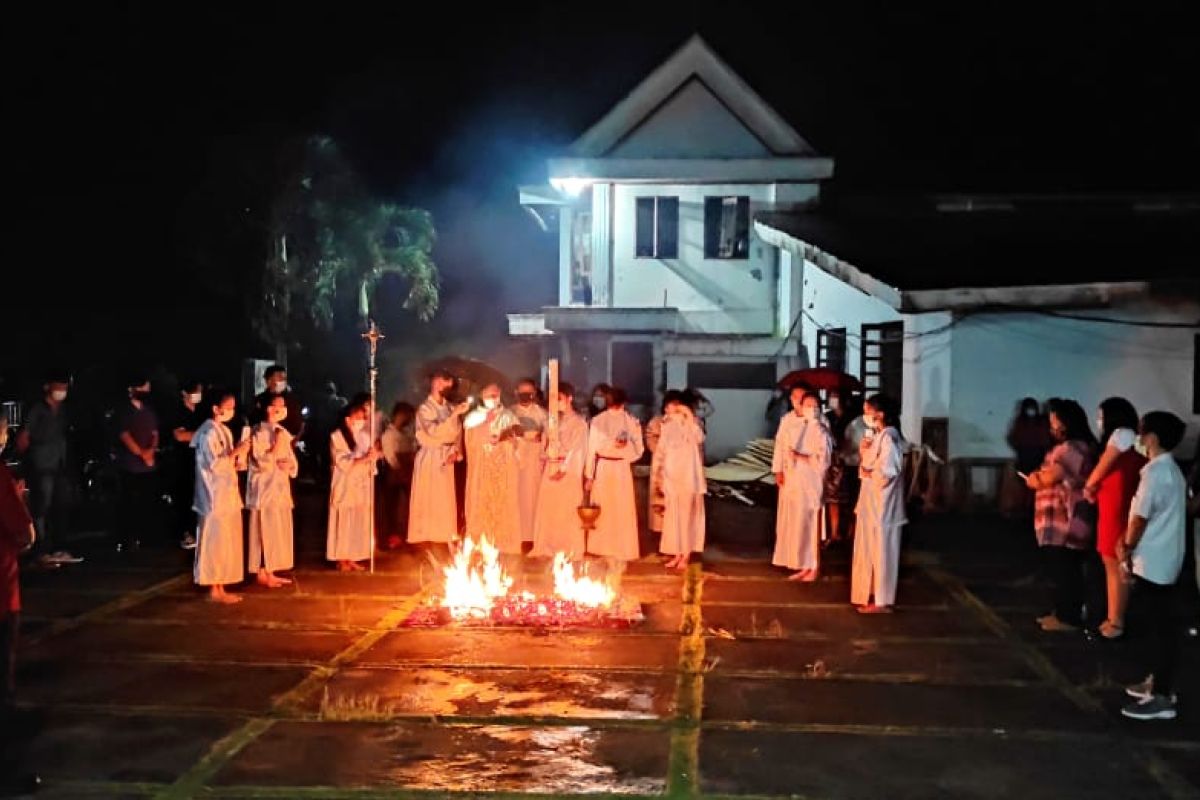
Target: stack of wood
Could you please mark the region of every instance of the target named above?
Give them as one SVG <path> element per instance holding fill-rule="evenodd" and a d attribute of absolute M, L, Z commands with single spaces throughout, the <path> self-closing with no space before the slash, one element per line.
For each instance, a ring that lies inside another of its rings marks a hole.
<path fill-rule="evenodd" d="M 705 473 L 708 480 L 724 483 L 749 483 L 757 481 L 773 485 L 774 477 L 771 468 L 774 449 L 774 440 L 769 438 L 760 438 L 749 441 L 743 451 L 730 458 L 706 468 Z"/>

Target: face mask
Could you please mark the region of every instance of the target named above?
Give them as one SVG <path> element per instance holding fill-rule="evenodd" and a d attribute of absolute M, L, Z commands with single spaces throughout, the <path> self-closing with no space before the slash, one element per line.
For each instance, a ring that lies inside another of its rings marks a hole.
<path fill-rule="evenodd" d="M 202 400 L 202 393 L 193 393 L 188 395 L 187 396 L 188 402 L 194 405 L 198 405 Z"/>
<path fill-rule="evenodd" d="M 535 397 L 534 393 L 530 392 L 523 392 L 518 394 L 518 399 L 520 403 L 524 404 L 528 404 L 533 402 Z"/>
<path fill-rule="evenodd" d="M 499 407 L 499 399 L 492 397 L 483 398 L 483 407 L 490 410 Z"/>
<path fill-rule="evenodd" d="M 801 407 L 801 415 L 806 419 L 810 420 L 816 418 L 816 409 L 808 406 Z"/>
<path fill-rule="evenodd" d="M 287 419 L 288 413 L 286 407 L 275 412 L 275 422 L 281 422 Z"/>
<path fill-rule="evenodd" d="M 1148 450 L 1142 436 L 1138 435 L 1135 440 L 1134 447 L 1137 452 L 1144 457 L 1149 458 Z"/>
<path fill-rule="evenodd" d="M 602 396 L 596 396 L 593 401 L 595 406 L 599 409 L 604 409 L 606 406 L 606 399 Z"/>
<path fill-rule="evenodd" d="M 1034 418 L 1037 414 L 1037 410 L 1033 408 L 1026 408 L 1023 413 L 1025 417 L 1030 418 Z"/>
<path fill-rule="evenodd" d="M 234 410 L 219 410 L 216 419 L 222 423 L 226 423 L 232 420 L 234 415 Z"/>
<path fill-rule="evenodd" d="M 836 397 L 830 397 L 829 400 L 829 408 L 834 411 L 838 411 L 840 408 L 840 400 Z"/>
<path fill-rule="evenodd" d="M 352 421 L 351 426 L 352 430 L 356 432 L 362 431 L 366 426 L 366 421 L 361 419 Z"/>
<path fill-rule="evenodd" d="M 67 395 L 67 390 L 56 390 L 51 392 L 51 396 L 54 401 L 61 403 L 66 399 Z"/>

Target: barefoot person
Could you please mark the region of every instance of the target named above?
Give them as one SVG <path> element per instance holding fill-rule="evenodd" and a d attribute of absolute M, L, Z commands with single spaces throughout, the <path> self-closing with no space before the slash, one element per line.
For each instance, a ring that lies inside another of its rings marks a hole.
<path fill-rule="evenodd" d="M 298 463 L 292 444 L 292 436 L 282 424 L 288 413 L 286 398 L 276 393 L 265 407 L 266 419 L 255 428 L 251 441 L 247 504 L 250 514 L 248 571 L 256 576 L 257 582 L 269 588 L 276 588 L 290 584 L 291 580 L 275 575 L 277 571 L 293 569 L 293 501 L 290 482 L 298 473 Z"/>
<path fill-rule="evenodd" d="M 416 412 L 416 436 L 419 448 L 414 460 L 408 534 L 408 543 L 452 543 L 458 538 L 458 518 L 454 464 L 461 459 L 462 418 L 469 409 L 469 404 L 464 402 L 452 407 L 446 398 L 454 386 L 454 377 L 446 371 L 439 371 L 431 377 L 429 395 Z"/>
<path fill-rule="evenodd" d="M 704 500 L 707 488 L 704 472 L 703 455 L 704 432 L 682 394 L 678 392 L 668 392 L 659 437 L 652 463 L 652 475 L 656 474 L 663 493 L 663 522 L 659 551 L 673 557 L 666 562 L 666 567 L 681 570 L 687 567 L 691 553 L 703 553 L 706 525 Z"/>
<path fill-rule="evenodd" d="M 903 439 L 899 431 L 899 405 L 888 396 L 877 394 L 867 400 L 864 407 L 864 417 L 872 436 L 863 440 L 860 468 L 861 489 L 856 510 L 856 529 L 853 553 L 851 584 L 851 601 L 860 613 L 890 613 L 894 606 L 897 582 L 902 528 L 907 522 L 903 486 Z"/>
<path fill-rule="evenodd" d="M 235 416 L 236 396 L 230 391 L 215 392 L 209 405 L 211 417 L 198 428 L 191 441 L 196 460 L 196 478 L 193 507 L 198 516 L 198 531 L 194 565 L 194 580 L 198 585 L 210 587 L 210 600 L 221 603 L 239 603 L 242 597 L 225 592 L 225 585 L 240 583 L 244 579 L 242 541 L 243 532 L 242 511 L 243 506 L 238 483 L 237 472 L 245 469 L 251 443 L 248 438 L 235 445 L 232 433 L 227 424 Z"/>
<path fill-rule="evenodd" d="M 516 445 L 518 464 L 518 488 L 521 538 L 523 542 L 532 542 L 534 538 L 537 500 L 540 489 L 544 467 L 545 432 L 549 413 L 537 402 L 538 392 L 537 385 L 532 379 L 524 378 L 517 385 L 516 389 L 518 402 L 509 409 L 521 425 L 521 433 Z"/>
<path fill-rule="evenodd" d="M 778 505 L 776 527 L 776 542 L 772 563 L 793 570 L 790 580 L 813 581 L 818 577 L 821 535 L 824 524 L 824 481 L 833 451 L 832 439 L 826 422 L 820 414 L 818 397 L 801 386 L 791 388 L 790 400 L 794 409 L 781 420 L 776 438 L 772 466 L 778 489 Z"/>
<path fill-rule="evenodd" d="M 589 435 L 585 487 L 590 491 L 592 502 L 601 508 L 595 529 L 590 535 L 587 548 L 589 553 L 611 559 L 616 570 L 622 570 L 625 562 L 637 559 L 640 555 L 635 494 L 631 466 L 643 454 L 643 441 L 640 423 L 625 410 L 626 395 L 623 389 L 611 386 L 604 395 L 605 409 L 592 419 Z"/>
<path fill-rule="evenodd" d="M 360 571 L 365 568 L 358 562 L 370 559 L 374 544 L 371 537 L 372 521 L 371 493 L 379 451 L 372 441 L 368 425 L 369 416 L 372 412 L 369 395 L 360 393 L 354 397 L 342 412 L 340 421 L 329 439 L 332 469 L 327 536 L 327 560 L 336 561 L 339 571 Z"/>
<path fill-rule="evenodd" d="M 533 548 L 530 556 L 550 558 L 560 551 L 573 561 L 583 560 L 586 547 L 585 536 L 577 510 L 583 501 L 583 473 L 587 446 L 588 424 L 573 408 L 574 387 L 570 383 L 559 382 L 559 400 L 560 416 L 558 426 L 559 460 L 547 462 L 537 497 Z"/>
<path fill-rule="evenodd" d="M 523 549 L 520 508 L 518 450 L 522 429 L 517 417 L 501 404 L 501 388 L 495 384 L 489 384 L 480 390 L 481 405 L 466 415 L 463 422 L 467 464 L 465 503 L 466 531 L 468 538 L 478 541 L 487 537 L 503 554 L 520 556 Z"/>

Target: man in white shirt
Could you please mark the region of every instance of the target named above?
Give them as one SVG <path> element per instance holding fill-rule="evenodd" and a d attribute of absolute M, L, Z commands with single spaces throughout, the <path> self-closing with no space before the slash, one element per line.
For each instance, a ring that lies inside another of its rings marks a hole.
<path fill-rule="evenodd" d="M 1117 557 L 1136 578 L 1132 605 L 1147 627 L 1149 675 L 1142 683 L 1127 687 L 1126 692 L 1137 701 L 1121 710 L 1123 715 L 1136 720 L 1174 719 L 1176 715 L 1176 698 L 1173 691 L 1179 644 L 1172 613 L 1172 591 L 1181 571 L 1185 548 L 1186 485 L 1183 475 L 1169 452 L 1181 442 L 1186 427 L 1182 420 L 1168 412 L 1156 411 L 1143 416 L 1137 448 L 1150 460 L 1142 469 L 1138 488 L 1131 505 L 1127 530 L 1116 546 Z"/>

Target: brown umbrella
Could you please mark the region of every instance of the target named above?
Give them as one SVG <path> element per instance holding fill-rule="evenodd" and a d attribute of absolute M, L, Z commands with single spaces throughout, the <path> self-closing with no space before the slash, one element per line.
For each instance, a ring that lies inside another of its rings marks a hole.
<path fill-rule="evenodd" d="M 793 371 L 784 376 L 778 383 L 778 387 L 786 390 L 799 385 L 803 385 L 814 391 L 838 391 L 847 392 L 862 391 L 863 386 L 860 380 L 852 375 L 826 367 L 817 367 Z"/>

